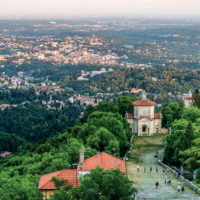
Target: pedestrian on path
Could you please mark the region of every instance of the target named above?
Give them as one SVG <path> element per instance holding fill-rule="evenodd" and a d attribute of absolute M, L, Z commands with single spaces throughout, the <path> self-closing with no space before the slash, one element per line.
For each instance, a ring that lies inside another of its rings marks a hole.
<path fill-rule="evenodd" d="M 183 185 L 181 189 L 182 193 L 183 193 L 185 189 L 184 190 L 184 186 Z"/>
<path fill-rule="evenodd" d="M 146 167 L 144 167 L 144 173 L 146 173 Z"/>
<path fill-rule="evenodd" d="M 178 192 L 182 191 L 181 190 L 181 186 L 180 183 L 177 187 Z"/>
<path fill-rule="evenodd" d="M 158 174 L 158 167 L 156 167 L 156 171 Z"/>
<path fill-rule="evenodd" d="M 137 169 L 138 173 L 140 169 L 139 165 L 138 164 Z"/>
<path fill-rule="evenodd" d="M 152 172 L 152 167 L 150 167 L 150 172 Z"/>
<path fill-rule="evenodd" d="M 165 168 L 163 166 L 163 174 L 165 174 Z"/>
<path fill-rule="evenodd" d="M 158 189 L 159 183 L 160 182 L 156 181 L 155 186 L 156 189 Z"/>

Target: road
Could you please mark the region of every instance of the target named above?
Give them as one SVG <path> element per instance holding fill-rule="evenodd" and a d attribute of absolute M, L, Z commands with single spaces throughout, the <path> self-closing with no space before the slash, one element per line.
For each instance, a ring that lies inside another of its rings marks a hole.
<path fill-rule="evenodd" d="M 179 184 L 183 185 L 183 183 L 175 179 L 172 175 L 167 173 L 167 172 L 163 174 L 162 167 L 157 164 L 157 160 L 160 159 L 154 157 L 156 151 L 158 151 L 160 158 L 163 153 L 163 136 L 154 136 L 152 137 L 136 137 L 133 142 L 134 142 L 134 147 L 130 155 L 129 160 L 126 164 L 129 177 L 134 182 L 134 186 L 138 189 L 138 193 L 136 199 L 139 200 L 176 200 L 200 200 L 200 196 L 195 193 L 185 186 L 185 193 L 179 192 L 177 190 L 178 183 Z M 165 179 L 169 176 L 172 180 L 171 186 L 165 184 Z M 159 182 L 159 186 L 157 190 L 155 188 L 155 182 L 157 181 Z M 137 166 L 140 166 L 140 172 L 137 171 Z M 156 167 L 158 167 L 158 174 L 156 171 Z M 150 170 L 151 166 L 153 169 L 151 173 Z M 146 172 L 144 172 L 144 167 L 146 167 Z"/>

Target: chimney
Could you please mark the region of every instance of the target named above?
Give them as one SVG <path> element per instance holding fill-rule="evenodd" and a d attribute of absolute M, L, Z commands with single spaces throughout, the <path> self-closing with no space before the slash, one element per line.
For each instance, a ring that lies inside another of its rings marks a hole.
<path fill-rule="evenodd" d="M 83 169 L 84 157 L 84 150 L 80 150 L 79 153 L 79 157 L 80 155 L 79 159 L 80 169 Z"/>
<path fill-rule="evenodd" d="M 97 157 L 99 157 L 100 153 L 101 152 L 97 152 L 96 158 Z"/>

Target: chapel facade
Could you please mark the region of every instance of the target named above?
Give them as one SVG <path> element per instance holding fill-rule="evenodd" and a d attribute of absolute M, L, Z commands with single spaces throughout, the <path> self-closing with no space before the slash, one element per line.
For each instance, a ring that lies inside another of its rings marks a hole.
<path fill-rule="evenodd" d="M 146 93 L 144 92 L 143 91 L 141 100 L 133 101 L 132 104 L 134 108 L 134 112 L 132 113 L 126 113 L 126 118 L 128 121 L 133 134 L 135 134 L 139 136 L 152 136 L 153 134 L 157 134 L 162 132 L 162 114 L 160 113 L 155 113 L 155 109 L 156 103 L 146 98 Z"/>

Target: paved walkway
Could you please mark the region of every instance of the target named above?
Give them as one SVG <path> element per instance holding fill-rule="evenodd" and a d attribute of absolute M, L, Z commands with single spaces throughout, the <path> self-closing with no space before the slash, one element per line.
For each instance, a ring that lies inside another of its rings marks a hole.
<path fill-rule="evenodd" d="M 137 200 L 145 200 L 143 199 L 150 200 L 186 200 L 184 199 L 193 200 L 200 200 L 200 196 L 195 193 L 185 186 L 185 193 L 177 192 L 177 188 L 178 184 L 184 185 L 183 183 L 175 179 L 172 175 L 167 173 L 163 174 L 162 167 L 157 164 L 157 158 L 154 158 L 155 152 L 158 150 L 160 158 L 163 152 L 162 141 L 162 137 L 157 137 L 153 138 L 147 137 L 143 137 L 141 138 L 136 138 L 134 147 L 129 160 L 127 163 L 127 168 L 130 179 L 134 181 L 134 186 L 138 189 Z M 165 185 L 165 178 L 170 177 L 172 181 L 171 185 Z M 159 186 L 157 190 L 155 188 L 155 182 L 157 181 L 159 182 Z M 137 172 L 137 168 L 138 164 L 140 166 L 140 170 L 141 171 Z M 150 167 L 154 168 L 153 169 L 152 173 L 150 173 Z M 146 167 L 146 174 L 144 171 L 144 167 Z M 158 167 L 158 174 L 156 171 L 156 167 Z"/>

